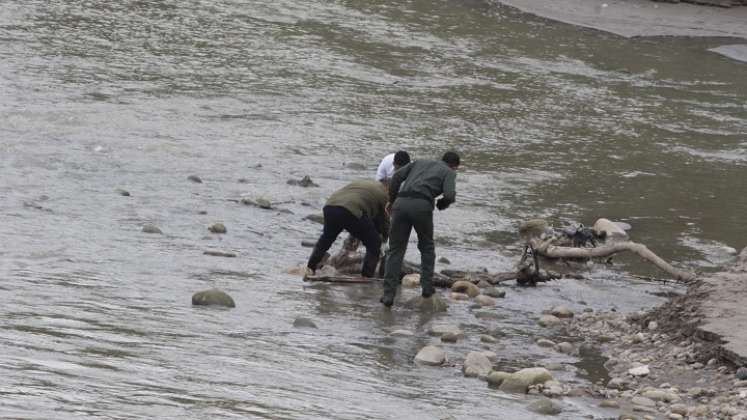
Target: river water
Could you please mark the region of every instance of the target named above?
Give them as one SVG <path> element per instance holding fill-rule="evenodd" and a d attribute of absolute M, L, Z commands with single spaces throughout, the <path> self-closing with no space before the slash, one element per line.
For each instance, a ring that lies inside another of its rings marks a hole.
<path fill-rule="evenodd" d="M 477 318 L 468 303 L 452 302 L 448 315 L 432 316 L 397 306 L 390 312 L 381 310 L 378 286 L 306 285 L 286 270 L 303 262 L 310 251 L 299 244 L 320 234 L 320 226 L 302 218 L 319 210 L 330 193 L 353 178 L 373 176 L 379 158 L 402 147 L 418 158 L 436 157 L 451 148 L 462 153 L 457 204 L 435 216 L 438 255 L 451 259 L 451 268 L 508 271 L 519 257 L 515 228 L 523 218 L 545 217 L 558 226 L 606 217 L 632 224 L 631 236 L 682 267 L 708 271 L 731 261 L 723 246 L 744 247 L 747 161 L 747 79 L 744 66 L 707 51 L 716 41 L 673 39 L 626 39 L 539 19 L 484 1 L 388 1 L 88 0 L 0 0 L 0 243 L 0 297 L 4 303 L 0 320 L 0 416 L 7 418 L 272 418 L 276 419 L 471 418 L 534 418 L 525 406 L 533 397 L 506 395 L 460 373 L 460 363 L 467 351 L 485 348 L 496 352 L 505 370 L 561 362 L 568 368 L 554 373 L 563 382 L 583 384 L 603 377 L 595 355 L 578 359 L 535 346 L 536 337 L 558 338 L 534 324 L 541 311 L 559 302 L 580 309 L 631 311 L 663 302 L 657 293 L 671 288 L 633 280 L 625 273 L 658 274 L 633 259 L 620 258 L 616 266 L 583 269 L 587 280 L 564 280 L 526 290 L 509 285 L 492 318 Z M 422 345 L 439 342 L 426 333 L 436 323 L 460 325 L 468 337 L 446 348 L 451 366 L 427 369 L 413 364 L 413 356 Z M 217 286 L 234 296 L 238 307 L 230 310 L 195 308 L 189 303 L 193 292 Z M 563 418 L 612 416 L 587 399 L 565 398 Z M 272 200 L 274 211 L 245 206 L 234 201 L 243 196 Z M 321 187 L 304 189 L 285 182 L 310 175 Z M 292 328 L 298 315 L 314 319 L 319 329 Z M 206 230 L 211 223 L 224 222 L 229 233 L 217 236 Z M 401 327 L 416 332 L 412 338 L 391 338 L 388 333 Z M 145 223 L 155 223 L 165 234 L 151 236 L 140 231 Z M 204 250 L 234 251 L 239 258 L 210 257 Z M 481 345 L 477 333 L 499 336 L 499 344 Z M 189 174 L 202 177 L 202 184 L 187 181 Z M 419 258 L 413 242 L 408 259 Z"/>

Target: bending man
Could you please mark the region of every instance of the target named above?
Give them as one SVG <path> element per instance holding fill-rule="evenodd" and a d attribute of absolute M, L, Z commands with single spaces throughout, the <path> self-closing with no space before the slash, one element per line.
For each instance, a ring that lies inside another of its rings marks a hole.
<path fill-rule="evenodd" d="M 459 156 L 453 152 L 446 152 L 440 161 L 427 160 L 415 161 L 395 172 L 390 183 L 387 210 L 391 209 L 390 249 L 386 262 L 384 292 L 380 302 L 389 308 L 393 303 L 400 280 L 401 269 L 412 227 L 416 231 L 418 238 L 418 245 L 421 255 L 421 285 L 423 297 L 430 297 L 435 292 L 432 281 L 435 259 L 435 247 L 433 239 L 433 215 L 434 201 L 439 195 L 443 195 L 434 205 L 440 210 L 444 210 L 455 201 L 456 192 L 455 188 L 456 170 L 461 162 Z"/>
<path fill-rule="evenodd" d="M 399 152 L 389 154 L 383 158 L 378 167 L 375 180 L 387 184 L 392 177 L 395 171 L 410 163 L 411 159 L 408 153 L 400 150 Z"/>
<path fill-rule="evenodd" d="M 373 277 L 379 259 L 382 240 L 380 234 L 386 237 L 388 233 L 388 222 L 385 212 L 385 207 L 387 199 L 385 188 L 381 183 L 373 180 L 356 180 L 332 194 L 323 208 L 324 220 L 323 232 L 316 244 L 307 264 L 307 275 L 313 274 L 326 252 L 334 242 L 342 230 L 346 230 L 354 237 L 360 240 L 366 248 L 362 269 L 362 277 Z"/>

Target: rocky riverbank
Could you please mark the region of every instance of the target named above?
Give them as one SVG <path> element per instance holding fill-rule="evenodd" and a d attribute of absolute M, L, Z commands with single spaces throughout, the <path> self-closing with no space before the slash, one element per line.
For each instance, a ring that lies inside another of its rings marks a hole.
<path fill-rule="evenodd" d="M 689 287 L 687 293 L 649 312 L 625 316 L 615 312 L 599 313 L 586 312 L 562 322 L 560 317 L 555 324 L 568 335 L 586 338 L 581 346 L 598 346 L 609 360 L 605 364 L 612 378 L 605 384 L 593 384 L 588 390 L 589 395 L 604 398 L 600 406 L 619 408 L 622 413 L 619 418 L 660 418 L 747 419 L 747 370 L 744 366 L 746 354 L 744 322 L 747 310 L 741 303 L 747 295 L 747 248 L 740 255 L 734 268 L 698 281 Z"/>

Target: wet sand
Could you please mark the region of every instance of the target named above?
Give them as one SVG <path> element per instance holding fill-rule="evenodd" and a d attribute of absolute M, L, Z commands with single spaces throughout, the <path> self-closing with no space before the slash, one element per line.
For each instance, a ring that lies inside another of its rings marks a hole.
<path fill-rule="evenodd" d="M 596 29 L 627 37 L 673 36 L 738 38 L 747 40 L 747 7 L 721 8 L 679 3 L 675 4 L 654 2 L 647 0 L 564 0 L 560 2 L 552 0 L 497 0 L 503 4 L 514 7 L 524 12 L 567 23 Z"/>

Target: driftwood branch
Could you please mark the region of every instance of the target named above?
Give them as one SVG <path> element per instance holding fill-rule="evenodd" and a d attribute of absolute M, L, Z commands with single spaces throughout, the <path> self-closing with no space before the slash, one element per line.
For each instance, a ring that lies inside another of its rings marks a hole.
<path fill-rule="evenodd" d="M 631 241 L 623 241 L 611 242 L 601 246 L 593 248 L 581 248 L 558 246 L 552 244 L 552 241 L 542 241 L 538 239 L 533 239 L 531 243 L 535 250 L 544 257 L 569 259 L 576 258 L 583 258 L 587 259 L 608 257 L 621 252 L 631 252 L 652 263 L 660 269 L 671 275 L 677 280 L 685 282 L 692 282 L 697 276 L 693 273 L 677 269 L 648 249 L 645 245 Z"/>

